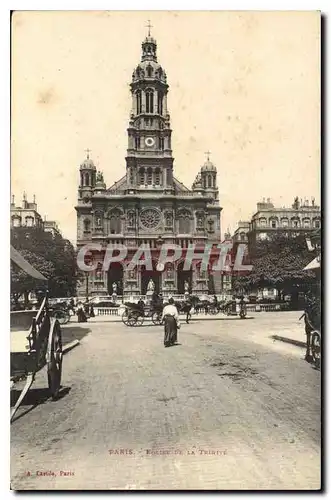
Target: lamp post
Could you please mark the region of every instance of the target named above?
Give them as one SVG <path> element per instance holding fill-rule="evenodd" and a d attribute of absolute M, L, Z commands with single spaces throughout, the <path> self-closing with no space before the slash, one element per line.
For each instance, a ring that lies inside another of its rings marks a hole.
<path fill-rule="evenodd" d="M 88 278 L 88 271 L 85 271 L 85 290 L 86 298 L 86 302 L 88 302 L 89 296 Z"/>

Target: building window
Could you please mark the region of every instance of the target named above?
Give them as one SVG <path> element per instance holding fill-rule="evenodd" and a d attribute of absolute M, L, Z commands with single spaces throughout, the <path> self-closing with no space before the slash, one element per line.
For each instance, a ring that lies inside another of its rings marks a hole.
<path fill-rule="evenodd" d="M 314 227 L 315 229 L 319 229 L 320 227 L 320 220 L 318 219 L 317 218 L 314 222 Z"/>
<path fill-rule="evenodd" d="M 136 102 L 137 114 L 140 114 L 142 111 L 142 97 L 141 92 L 139 89 L 136 94 Z"/>
<path fill-rule="evenodd" d="M 164 150 L 164 139 L 163 137 L 159 137 L 159 148 L 160 150 Z"/>
<path fill-rule="evenodd" d="M 271 219 L 270 222 L 270 227 L 274 229 L 277 228 L 277 221 L 275 219 Z"/>
<path fill-rule="evenodd" d="M 84 219 L 84 232 L 89 232 L 90 230 L 90 222 L 87 218 L 85 221 Z"/>
<path fill-rule="evenodd" d="M 140 168 L 139 173 L 139 183 L 140 185 L 144 185 L 145 183 L 145 172 L 144 168 Z"/>
<path fill-rule="evenodd" d="M 135 148 L 136 150 L 140 149 L 140 137 L 135 137 Z"/>
<path fill-rule="evenodd" d="M 121 215 L 119 211 L 117 210 L 113 210 L 115 211 L 110 212 L 109 221 L 110 234 L 120 234 L 121 232 Z"/>
<path fill-rule="evenodd" d="M 310 228 L 310 219 L 304 219 L 303 222 L 303 227 L 307 229 L 308 228 Z"/>
<path fill-rule="evenodd" d="M 155 185 L 158 185 L 159 187 L 160 183 L 160 170 L 158 169 L 156 169 L 155 176 Z"/>
<path fill-rule="evenodd" d="M 153 113 L 154 111 L 154 94 L 153 90 L 147 90 L 145 95 L 146 99 L 146 113 Z"/>
<path fill-rule="evenodd" d="M 259 223 L 260 223 L 260 227 L 266 227 L 267 223 L 266 219 L 264 218 L 260 218 Z"/>
<path fill-rule="evenodd" d="M 134 173 L 132 168 L 130 168 L 130 175 L 129 180 L 130 178 L 130 184 L 134 184 Z"/>
<path fill-rule="evenodd" d="M 158 114 L 162 115 L 163 113 L 163 94 L 164 93 L 160 92 L 158 94 Z"/>
<path fill-rule="evenodd" d="M 13 216 L 12 219 L 12 223 L 13 227 L 20 227 L 21 225 L 21 217 L 17 216 Z"/>
<path fill-rule="evenodd" d="M 293 219 L 292 222 L 292 227 L 295 228 L 299 228 L 300 226 L 300 221 L 297 219 Z"/>
<path fill-rule="evenodd" d="M 29 216 L 28 215 L 25 219 L 25 223 L 27 227 L 32 227 L 33 225 L 34 220 L 33 217 Z"/>
<path fill-rule="evenodd" d="M 241 232 L 243 233 L 240 233 L 240 239 L 241 241 L 245 241 L 246 237 L 245 233 Z"/>
<path fill-rule="evenodd" d="M 283 228 L 284 228 L 288 227 L 289 223 L 288 219 L 287 218 L 283 218 L 281 222 Z"/>
<path fill-rule="evenodd" d="M 152 68 L 153 67 L 149 66 L 147 68 L 147 75 L 148 77 L 152 77 Z"/>
<path fill-rule="evenodd" d="M 147 184 L 150 185 L 152 184 L 153 177 L 152 173 L 152 169 L 150 168 L 148 168 L 147 173 Z"/>
<path fill-rule="evenodd" d="M 208 188 L 211 188 L 212 186 L 212 179 L 210 175 L 208 177 Z"/>
<path fill-rule="evenodd" d="M 187 211 L 182 211 L 179 215 L 179 233 L 184 234 L 189 234 L 191 229 L 191 220 L 190 213 Z"/>

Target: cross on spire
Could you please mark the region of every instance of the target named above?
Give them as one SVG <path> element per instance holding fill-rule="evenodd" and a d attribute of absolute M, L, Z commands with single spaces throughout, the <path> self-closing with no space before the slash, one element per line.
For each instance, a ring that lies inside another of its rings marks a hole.
<path fill-rule="evenodd" d="M 211 160 L 210 159 L 210 155 L 211 153 L 212 152 L 208 151 L 203 154 L 207 155 L 207 161 Z"/>
<path fill-rule="evenodd" d="M 85 151 L 87 154 L 87 159 L 89 159 L 89 154 L 91 151 L 88 147 Z"/>
<path fill-rule="evenodd" d="M 152 27 L 151 23 L 149 19 L 148 22 L 146 26 L 148 29 L 148 36 L 150 36 L 150 30 L 153 26 Z"/>

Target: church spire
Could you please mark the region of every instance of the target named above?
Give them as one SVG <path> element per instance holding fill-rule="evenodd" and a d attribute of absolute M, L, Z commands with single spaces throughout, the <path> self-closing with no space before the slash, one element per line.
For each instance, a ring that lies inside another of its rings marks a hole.
<path fill-rule="evenodd" d="M 145 39 L 142 43 L 142 56 L 141 61 L 152 61 L 157 62 L 157 57 L 156 52 L 157 46 L 156 41 L 151 35 L 151 31 L 150 31 L 152 26 L 150 22 L 150 20 L 148 20 L 148 22 L 146 26 L 148 29 L 148 34 Z"/>

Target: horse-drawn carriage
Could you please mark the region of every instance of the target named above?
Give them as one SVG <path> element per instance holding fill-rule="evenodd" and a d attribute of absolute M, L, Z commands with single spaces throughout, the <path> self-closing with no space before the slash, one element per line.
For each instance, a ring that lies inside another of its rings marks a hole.
<path fill-rule="evenodd" d="M 57 398 L 60 388 L 62 369 L 62 344 L 61 329 L 58 320 L 51 316 L 48 305 L 47 292 L 43 300 L 39 301 L 40 305 L 39 310 L 34 310 L 12 311 L 10 315 L 11 351 L 11 368 L 10 372 L 11 388 L 13 387 L 14 383 L 26 377 L 25 385 L 11 412 L 11 421 L 32 384 L 38 371 L 47 365 L 47 373 L 49 392 L 53 399 Z M 28 274 L 35 279 L 44 281 L 47 279 L 29 264 L 13 247 L 11 250 L 11 259 Z"/>
<path fill-rule="evenodd" d="M 320 253 L 303 269 L 306 271 L 312 271 L 315 275 L 315 279 L 311 286 L 310 292 L 306 294 L 305 309 L 303 314 L 300 319 L 304 316 L 306 339 L 306 352 L 305 359 L 309 362 L 313 362 L 316 367 L 320 369 L 321 357 L 321 290 L 320 283 L 321 261 L 321 255 Z M 315 250 L 320 251 L 320 232 L 318 231 L 309 238 L 306 238 L 308 249 L 311 251 Z"/>
<path fill-rule="evenodd" d="M 134 303 L 127 302 L 125 305 L 125 309 L 122 315 L 122 320 L 125 325 L 130 326 L 141 326 L 145 320 L 150 320 L 156 325 L 160 325 L 162 321 L 162 312 L 163 308 L 162 304 L 155 304 L 147 305 L 138 302 L 138 304 Z"/>

